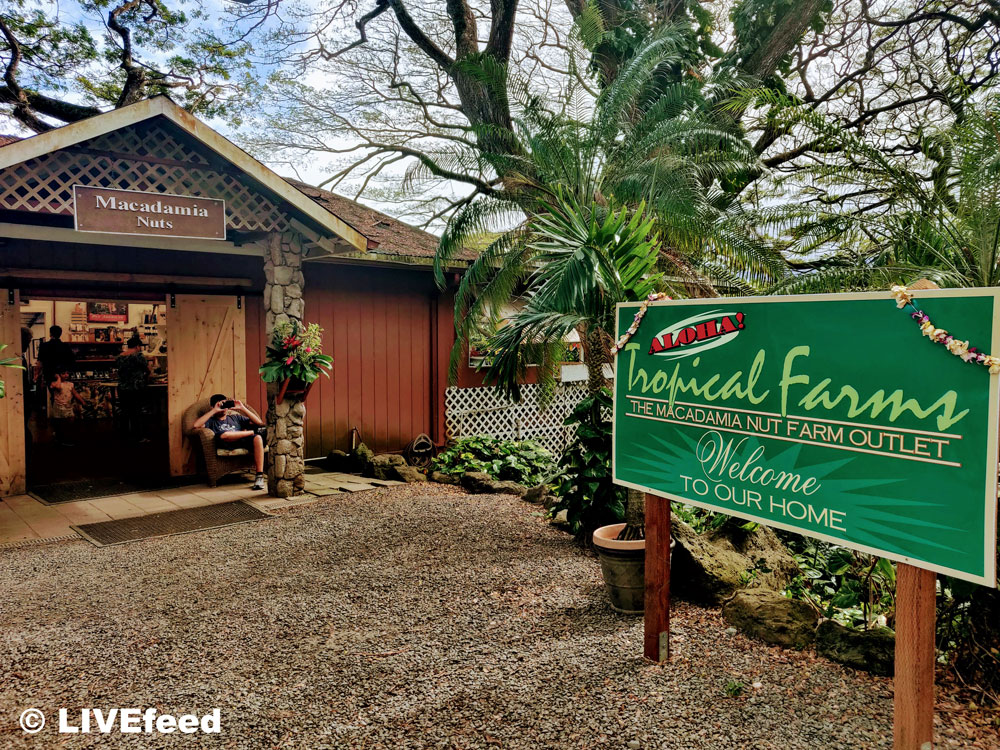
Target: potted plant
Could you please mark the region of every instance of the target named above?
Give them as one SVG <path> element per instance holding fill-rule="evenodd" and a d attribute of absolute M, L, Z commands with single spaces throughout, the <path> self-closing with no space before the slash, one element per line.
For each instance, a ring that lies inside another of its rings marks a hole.
<path fill-rule="evenodd" d="M 642 614 L 644 610 L 645 580 L 645 538 L 619 538 L 626 536 L 623 532 L 626 526 L 624 522 L 604 526 L 595 530 L 592 539 L 601 563 L 602 573 L 612 606 L 615 611 L 625 614 Z M 675 541 L 671 538 L 670 548 L 671 562 Z"/>
<path fill-rule="evenodd" d="M 259 370 L 262 379 L 269 383 L 281 383 L 276 398 L 276 403 L 282 403 L 286 396 L 304 399 L 320 374 L 328 376 L 334 360 L 331 356 L 322 353 L 322 328 L 317 324 L 300 325 L 297 320 L 275 325 L 270 345 L 266 349 L 267 359 Z"/>

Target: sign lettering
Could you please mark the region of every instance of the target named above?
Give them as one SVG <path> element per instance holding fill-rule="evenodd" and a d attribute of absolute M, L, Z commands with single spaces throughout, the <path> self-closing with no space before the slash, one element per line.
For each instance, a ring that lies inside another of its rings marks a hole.
<path fill-rule="evenodd" d="M 211 239 L 225 239 L 225 202 L 219 199 L 142 192 L 76 185 L 74 189 L 74 212 L 77 231 Z"/>

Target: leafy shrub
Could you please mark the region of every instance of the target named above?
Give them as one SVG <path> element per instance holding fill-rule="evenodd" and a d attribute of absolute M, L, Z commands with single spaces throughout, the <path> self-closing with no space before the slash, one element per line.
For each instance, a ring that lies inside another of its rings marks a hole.
<path fill-rule="evenodd" d="M 613 484 L 611 472 L 612 437 L 610 416 L 612 405 L 610 392 L 605 388 L 598 395 L 585 397 L 565 420 L 565 425 L 577 425 L 575 439 L 564 453 L 559 465 L 559 473 L 555 481 L 555 493 L 560 499 L 557 510 L 567 510 L 567 521 L 578 536 L 587 539 L 596 528 L 621 521 L 624 516 L 626 489 Z"/>
<path fill-rule="evenodd" d="M 553 470 L 553 457 L 548 451 L 532 441 L 509 441 L 486 436 L 474 436 L 460 439 L 433 460 L 430 469 L 451 475 L 460 475 L 466 472 L 484 472 L 499 480 L 510 480 L 529 487 L 540 484 Z"/>
<path fill-rule="evenodd" d="M 717 512 L 686 504 L 674 502 L 671 506 L 673 512 L 682 520 L 690 526 L 699 534 L 720 529 L 731 531 L 739 530 L 748 533 L 755 531 L 760 525 L 755 522 L 745 520 L 725 513 Z"/>
<path fill-rule="evenodd" d="M 827 617 L 836 620 L 849 627 L 867 628 L 876 625 L 893 625 L 895 610 L 895 567 L 889 560 L 794 534 L 782 534 L 799 564 L 801 572 L 788 587 L 788 593 L 794 597 L 812 602 Z"/>

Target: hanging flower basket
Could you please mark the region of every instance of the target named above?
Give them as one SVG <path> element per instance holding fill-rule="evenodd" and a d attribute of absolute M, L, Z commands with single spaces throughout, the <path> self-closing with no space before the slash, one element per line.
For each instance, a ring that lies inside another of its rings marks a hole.
<path fill-rule="evenodd" d="M 328 377 L 333 361 L 332 357 L 322 353 L 322 329 L 316 324 L 309 324 L 303 327 L 296 321 L 275 325 L 271 343 L 266 349 L 267 359 L 259 369 L 262 379 L 269 383 L 281 383 L 275 401 L 281 404 L 286 397 L 304 400 L 320 374 Z"/>

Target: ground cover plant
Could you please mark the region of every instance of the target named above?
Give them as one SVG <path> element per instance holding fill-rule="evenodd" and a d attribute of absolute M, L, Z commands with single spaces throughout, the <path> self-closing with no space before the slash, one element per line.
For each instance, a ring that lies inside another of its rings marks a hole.
<path fill-rule="evenodd" d="M 539 484 L 551 474 L 553 466 L 553 457 L 545 448 L 530 440 L 512 441 L 486 436 L 472 436 L 459 439 L 432 460 L 430 471 L 437 471 L 453 476 L 460 476 L 467 472 L 484 472 L 499 480 L 510 480 L 529 487 Z"/>

